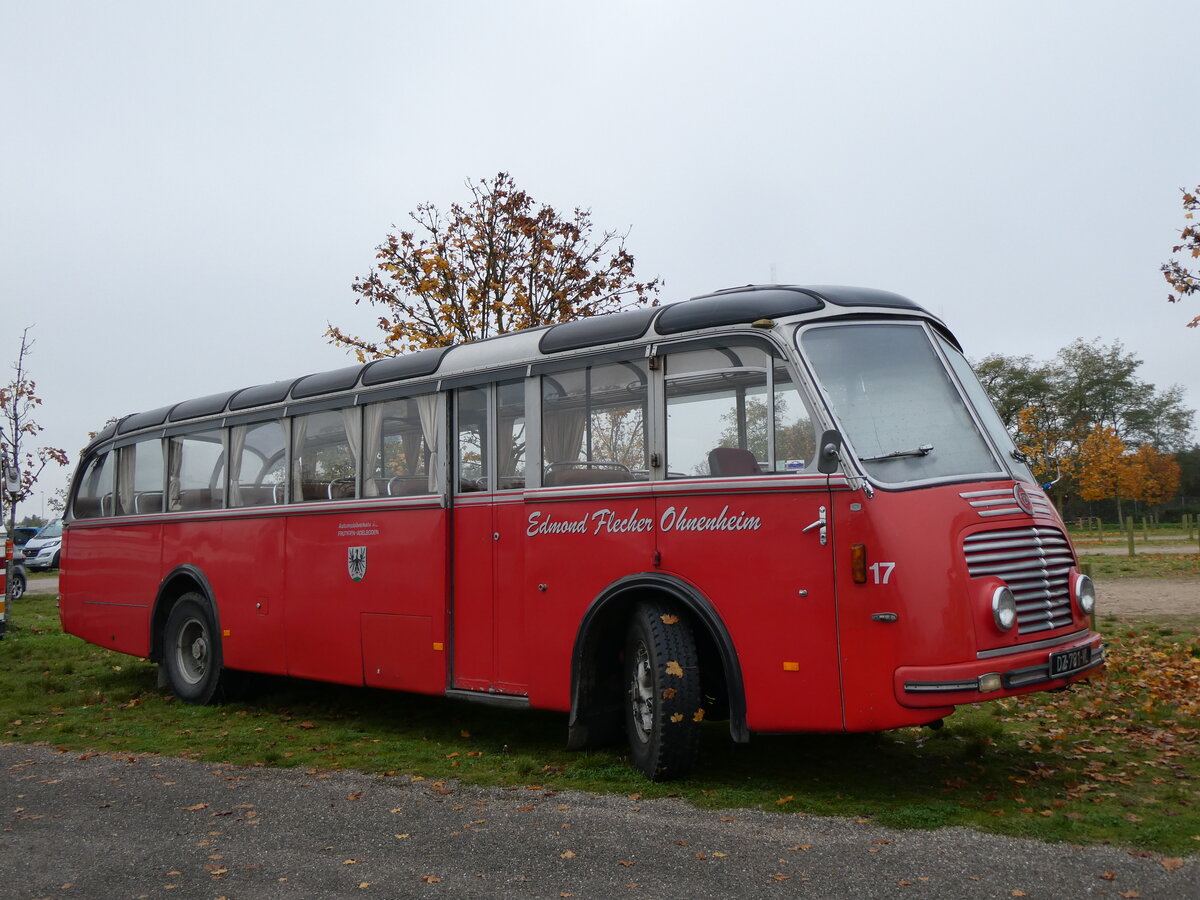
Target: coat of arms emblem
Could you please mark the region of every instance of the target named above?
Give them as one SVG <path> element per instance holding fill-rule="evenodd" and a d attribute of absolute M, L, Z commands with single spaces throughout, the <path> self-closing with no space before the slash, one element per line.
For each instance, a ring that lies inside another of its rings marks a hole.
<path fill-rule="evenodd" d="M 361 581 L 365 575 L 367 570 L 367 546 L 360 546 L 358 547 L 349 547 L 347 553 L 347 566 L 349 574 L 352 580 L 356 582 Z"/>

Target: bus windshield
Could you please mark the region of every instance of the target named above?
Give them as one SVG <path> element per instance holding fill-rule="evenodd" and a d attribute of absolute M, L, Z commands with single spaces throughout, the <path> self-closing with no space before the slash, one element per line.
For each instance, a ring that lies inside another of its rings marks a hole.
<path fill-rule="evenodd" d="M 867 473 L 877 482 L 894 484 L 977 475 L 1008 476 L 1003 465 L 996 459 L 922 324 L 897 323 L 893 324 L 852 324 L 814 327 L 802 333 L 800 343 L 853 451 L 857 454 Z"/>

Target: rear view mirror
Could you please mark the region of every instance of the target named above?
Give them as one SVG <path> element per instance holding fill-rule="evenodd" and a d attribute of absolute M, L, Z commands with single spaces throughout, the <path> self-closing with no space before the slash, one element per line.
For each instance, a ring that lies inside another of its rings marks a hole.
<path fill-rule="evenodd" d="M 820 439 L 817 457 L 817 467 L 819 472 L 823 474 L 833 474 L 838 471 L 841 459 L 840 453 L 843 441 L 841 434 L 834 428 L 823 433 Z"/>

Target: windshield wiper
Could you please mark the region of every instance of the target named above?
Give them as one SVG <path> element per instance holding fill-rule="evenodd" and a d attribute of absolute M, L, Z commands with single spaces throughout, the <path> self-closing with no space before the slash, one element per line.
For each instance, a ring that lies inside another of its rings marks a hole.
<path fill-rule="evenodd" d="M 914 449 L 904 450 L 900 450 L 885 454 L 869 457 L 860 458 L 862 462 L 866 462 L 888 460 L 909 457 L 923 457 L 928 455 L 935 448 L 930 444 L 926 444 Z"/>

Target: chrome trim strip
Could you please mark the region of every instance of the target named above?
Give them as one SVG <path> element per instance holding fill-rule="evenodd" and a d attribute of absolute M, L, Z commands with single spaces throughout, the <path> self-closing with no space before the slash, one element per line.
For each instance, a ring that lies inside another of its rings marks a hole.
<path fill-rule="evenodd" d="M 287 516 L 306 516 L 360 511 L 364 513 L 387 511 L 398 509 L 432 509 L 444 507 L 441 498 L 435 495 L 423 495 L 412 498 L 368 498 L 334 502 L 316 501 L 299 504 L 279 504 L 206 510 L 173 511 L 160 513 L 114 517 L 99 517 L 71 520 L 70 527 L 74 530 L 84 531 L 100 528 L 180 524 L 196 521 Z"/>
<path fill-rule="evenodd" d="M 668 481 L 619 482 L 595 485 L 578 485 L 532 488 L 524 492 L 525 501 L 546 502 L 608 496 L 644 496 L 690 494 L 702 496 L 749 493 L 804 493 L 825 492 L 830 486 L 824 476 L 801 476 L 782 474 L 764 478 L 684 479 Z"/>
<path fill-rule="evenodd" d="M 939 682 L 905 681 L 904 690 L 910 693 L 936 693 L 951 692 L 978 691 L 978 678 L 968 680 Z"/>
<path fill-rule="evenodd" d="M 1024 652 L 1044 649 L 1052 647 L 1078 639 L 1088 634 L 1088 630 L 1084 629 L 1067 635 L 1014 646 L 983 651 L 976 653 L 976 659 L 987 659 L 1011 655 Z"/>

